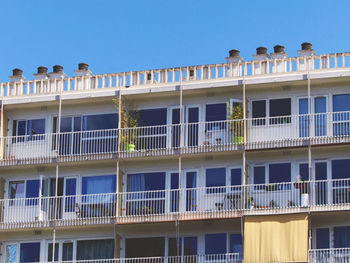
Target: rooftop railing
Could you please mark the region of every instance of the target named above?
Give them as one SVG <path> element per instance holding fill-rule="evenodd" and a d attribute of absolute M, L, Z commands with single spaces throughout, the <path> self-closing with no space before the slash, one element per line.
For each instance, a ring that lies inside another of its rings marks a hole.
<path fill-rule="evenodd" d="M 350 66 L 350 52 L 321 55 L 292 57 L 251 61 L 247 61 L 236 63 L 227 63 L 180 67 L 172 68 L 137 71 L 86 76 L 67 77 L 14 82 L 0 83 L 0 97 L 7 97 L 30 96 L 50 94 L 67 93 L 87 91 L 95 91 L 113 89 L 121 89 L 132 87 L 155 86 L 159 86 L 200 82 L 231 79 L 235 78 L 250 77 L 265 75 L 273 75 L 286 73 L 313 72 L 328 70 L 345 69 Z"/>
<path fill-rule="evenodd" d="M 200 187 L 146 191 L 138 191 L 115 193 L 79 195 L 52 197 L 20 198 L 0 200 L 0 229 L 43 227 L 49 227 L 54 223 L 59 227 L 80 225 L 99 224 L 115 224 L 157 222 L 162 222 L 178 220 L 194 220 L 228 218 L 233 218 L 245 215 L 298 213 L 303 212 L 342 211 L 350 209 L 350 179 L 325 180 L 294 182 L 285 182 L 261 184 L 251 184 L 244 186 L 239 185 L 208 187 Z M 134 187 L 142 188 L 142 184 Z"/>
<path fill-rule="evenodd" d="M 1 166 L 25 164 L 48 163 L 54 161 L 62 162 L 80 160 L 141 157 L 171 155 L 180 153 L 189 154 L 205 152 L 228 151 L 240 150 L 243 146 L 247 150 L 304 146 L 309 144 L 314 145 L 350 143 L 350 112 L 335 112 L 281 116 L 277 117 L 255 118 L 236 120 L 229 120 L 152 126 L 103 130 L 67 132 L 2 137 L 0 141 L 3 152 L 0 162 Z"/>

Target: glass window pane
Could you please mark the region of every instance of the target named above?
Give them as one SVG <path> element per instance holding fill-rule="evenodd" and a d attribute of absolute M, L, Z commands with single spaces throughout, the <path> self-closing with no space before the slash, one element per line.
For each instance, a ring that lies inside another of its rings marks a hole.
<path fill-rule="evenodd" d="M 23 198 L 25 197 L 24 192 L 24 181 L 14 181 L 9 183 L 9 191 L 10 193 L 9 198 L 12 199 L 19 198 Z"/>
<path fill-rule="evenodd" d="M 142 127 L 147 126 L 166 125 L 167 123 L 167 109 L 165 108 L 161 108 L 157 109 L 152 109 L 140 110 L 138 111 L 139 117 L 139 126 Z"/>
<path fill-rule="evenodd" d="M 346 226 L 347 227 L 334 227 L 334 247 L 337 248 L 346 248 L 350 247 L 350 227 Z"/>
<path fill-rule="evenodd" d="M 319 249 L 326 249 L 330 247 L 329 244 L 329 228 L 317 228 L 316 231 L 316 248 Z"/>
<path fill-rule="evenodd" d="M 308 99 L 306 98 L 302 99 L 299 99 L 299 114 L 308 114 Z"/>
<path fill-rule="evenodd" d="M 242 175 L 241 168 L 234 168 L 236 169 L 231 169 L 231 183 L 232 187 L 234 185 L 241 185 L 241 179 Z"/>
<path fill-rule="evenodd" d="M 169 238 L 168 241 L 168 256 L 180 256 L 181 254 L 181 237 L 180 239 L 174 238 Z M 179 252 L 178 249 L 178 241 L 179 243 Z"/>
<path fill-rule="evenodd" d="M 7 245 L 6 248 L 6 263 L 16 263 L 17 249 L 17 245 Z"/>
<path fill-rule="evenodd" d="M 164 237 L 157 237 L 153 238 L 136 238 L 126 239 L 125 243 L 125 252 L 126 258 L 147 257 L 162 257 L 164 256 L 165 246 L 165 241 Z"/>
<path fill-rule="evenodd" d="M 279 164 L 270 164 L 269 167 L 269 183 L 276 183 L 287 182 L 291 182 L 291 164 L 289 163 L 281 163 Z"/>
<path fill-rule="evenodd" d="M 350 178 L 350 172 L 349 174 L 350 168 L 350 159 L 344 159 L 342 160 L 333 160 L 332 163 L 332 178 L 335 179 L 339 179 Z"/>
<path fill-rule="evenodd" d="M 145 191 L 160 190 L 164 190 L 165 188 L 165 173 L 163 172 L 158 172 L 156 173 L 150 173 L 132 174 L 128 174 L 128 192 Z"/>
<path fill-rule="evenodd" d="M 45 119 L 37 119 L 33 120 L 28 120 L 27 123 L 27 135 L 33 135 L 44 134 L 45 132 Z"/>
<path fill-rule="evenodd" d="M 327 180 L 327 163 L 325 162 L 315 163 L 315 168 L 316 180 Z"/>
<path fill-rule="evenodd" d="M 241 234 L 231 234 L 230 237 L 230 253 L 239 253 L 241 256 L 243 253 L 242 237 Z"/>
<path fill-rule="evenodd" d="M 51 242 L 48 246 L 48 261 L 52 261 L 52 257 L 53 249 L 52 243 Z M 57 242 L 55 245 L 55 261 L 58 261 L 58 257 L 59 245 Z"/>
<path fill-rule="evenodd" d="M 40 260 L 40 243 L 38 242 L 34 242 L 36 243 L 24 243 L 20 244 L 20 263 L 31 262 L 39 262 Z"/>
<path fill-rule="evenodd" d="M 107 259 L 112 259 L 114 256 L 114 240 L 112 239 L 108 239 L 104 240 L 83 240 L 77 241 L 77 260 L 86 260 Z"/>
<path fill-rule="evenodd" d="M 263 166 L 258 166 L 254 167 L 254 182 L 252 183 L 257 184 L 265 184 L 266 180 L 265 182 L 265 167 Z"/>
<path fill-rule="evenodd" d="M 299 170 L 300 180 L 303 181 L 308 181 L 309 179 L 309 169 L 308 164 L 300 164 L 299 166 Z"/>
<path fill-rule="evenodd" d="M 118 124 L 118 114 L 114 113 L 112 114 L 106 114 L 92 115 L 84 116 L 83 119 L 83 125 L 84 131 L 98 130 L 109 129 L 113 129 L 117 128 Z"/>
<path fill-rule="evenodd" d="M 213 187 L 226 186 L 226 168 L 213 168 L 209 169 L 206 169 L 206 187 Z M 225 190 L 225 188 L 213 188 L 211 189 L 207 189 L 207 193 L 211 193 L 224 192 Z"/>
<path fill-rule="evenodd" d="M 26 198 L 32 198 L 39 197 L 40 180 L 27 180 L 26 185 Z"/>
<path fill-rule="evenodd" d="M 116 176 L 114 175 L 105 175 L 103 176 L 93 176 L 83 177 L 82 180 L 82 194 L 97 194 L 108 193 L 112 193 L 116 191 Z"/>
<path fill-rule="evenodd" d="M 69 261 L 73 260 L 73 243 L 63 243 L 62 252 L 62 261 Z"/>
<path fill-rule="evenodd" d="M 291 99 L 287 98 L 288 99 L 274 99 L 270 100 L 270 117 L 282 116 L 286 116 L 291 115 Z"/>
<path fill-rule="evenodd" d="M 20 136 L 26 135 L 26 121 L 18 121 L 18 130 L 17 135 Z"/>
<path fill-rule="evenodd" d="M 206 121 L 213 121 L 226 120 L 227 118 L 227 104 L 225 103 L 220 103 L 218 104 L 207 104 L 206 107 Z"/>
<path fill-rule="evenodd" d="M 333 95 L 333 111 L 335 112 L 346 111 L 350 111 L 350 102 L 349 104 L 350 98 L 350 94 L 342 94 L 338 95 Z"/>
<path fill-rule="evenodd" d="M 221 233 L 217 234 L 206 234 L 205 237 L 205 253 L 206 255 L 217 254 L 225 254 L 226 252 L 226 234 L 224 233 Z"/>
<path fill-rule="evenodd" d="M 259 101 L 253 101 L 252 104 L 252 117 L 255 118 L 261 118 L 266 117 L 266 102 L 265 100 L 261 100 Z"/>
<path fill-rule="evenodd" d="M 184 237 L 184 255 L 197 255 L 197 237 Z"/>

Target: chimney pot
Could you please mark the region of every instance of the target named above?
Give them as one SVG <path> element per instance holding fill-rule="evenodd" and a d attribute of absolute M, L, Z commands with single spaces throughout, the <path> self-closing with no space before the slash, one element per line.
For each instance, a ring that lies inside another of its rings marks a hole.
<path fill-rule="evenodd" d="M 79 63 L 78 65 L 78 69 L 81 70 L 83 70 L 88 71 L 89 69 L 89 65 L 86 63 Z"/>
<path fill-rule="evenodd" d="M 229 51 L 229 57 L 234 58 L 235 57 L 239 57 L 240 55 L 240 51 L 236 49 L 233 49 Z"/>
<path fill-rule="evenodd" d="M 16 69 L 13 69 L 13 76 L 16 77 L 22 77 L 23 73 L 24 72 L 20 69 L 18 68 L 14 68 Z"/>
<path fill-rule="evenodd" d="M 312 48 L 312 44 L 308 42 L 305 42 L 301 44 L 301 46 L 302 50 L 307 51 L 312 51 L 313 49 Z"/>
<path fill-rule="evenodd" d="M 282 45 L 278 45 L 280 44 L 274 46 L 274 53 L 284 53 L 285 47 Z"/>
<path fill-rule="evenodd" d="M 37 74 L 47 74 L 48 70 L 48 68 L 43 66 L 39 66 L 37 69 Z"/>
<path fill-rule="evenodd" d="M 53 72 L 56 73 L 63 73 L 63 67 L 59 65 L 55 65 L 54 67 L 53 65 Z"/>
<path fill-rule="evenodd" d="M 257 50 L 257 55 L 266 55 L 267 53 L 267 48 L 265 47 L 259 47 L 255 50 Z"/>

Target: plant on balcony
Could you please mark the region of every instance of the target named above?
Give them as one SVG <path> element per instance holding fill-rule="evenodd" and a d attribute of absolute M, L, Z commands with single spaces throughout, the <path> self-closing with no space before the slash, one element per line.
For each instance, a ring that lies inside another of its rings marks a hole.
<path fill-rule="evenodd" d="M 133 108 L 132 107 L 129 103 L 125 102 L 120 105 L 119 119 L 120 118 L 121 129 L 119 135 L 120 137 L 121 151 L 122 149 L 128 152 L 135 151 L 137 142 L 138 140 L 138 136 L 137 131 L 130 130 L 133 128 L 137 128 L 139 125 L 139 112 L 135 110 L 130 110 Z M 119 98 L 114 98 L 113 101 L 119 112 Z"/>
<path fill-rule="evenodd" d="M 288 201 L 288 206 L 290 207 L 294 207 L 295 205 L 295 203 L 291 200 Z"/>
<path fill-rule="evenodd" d="M 254 198 L 252 196 L 248 196 L 247 199 L 247 203 L 246 201 L 247 207 L 248 208 L 253 209 L 255 206 Z"/>
<path fill-rule="evenodd" d="M 232 107 L 229 103 L 228 106 L 228 119 L 231 120 L 230 124 L 230 131 L 232 135 L 232 140 L 234 144 L 242 144 L 244 141 L 244 134 L 243 127 L 244 123 L 243 116 L 243 108 L 242 103 L 235 103 Z"/>
<path fill-rule="evenodd" d="M 270 185 L 266 185 L 265 188 L 266 191 L 275 191 L 279 190 L 278 187 L 278 185 L 274 184 L 268 184 Z"/>
<path fill-rule="evenodd" d="M 277 206 L 274 200 L 271 200 L 269 204 L 270 209 L 271 208 L 275 208 Z"/>

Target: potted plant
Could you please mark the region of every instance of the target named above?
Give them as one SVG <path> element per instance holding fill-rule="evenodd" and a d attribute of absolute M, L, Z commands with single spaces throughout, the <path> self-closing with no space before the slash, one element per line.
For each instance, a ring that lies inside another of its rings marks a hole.
<path fill-rule="evenodd" d="M 235 144 L 243 144 L 244 140 L 244 135 L 243 126 L 244 122 L 243 117 L 243 108 L 242 103 L 236 102 L 238 103 L 234 103 L 231 107 L 231 105 L 228 106 L 228 119 L 231 120 L 230 125 L 230 129 L 232 137 L 232 142 Z"/>
<path fill-rule="evenodd" d="M 137 142 L 137 131 L 131 131 L 130 128 L 137 128 L 139 125 L 139 116 L 138 111 L 132 110 L 131 109 L 131 105 L 127 103 L 123 103 L 119 106 L 119 98 L 114 98 L 113 101 L 119 112 L 120 107 L 119 117 L 120 119 L 121 129 L 119 133 L 120 138 L 121 150 L 125 150 L 126 152 L 130 152 L 135 151 Z"/>
<path fill-rule="evenodd" d="M 254 198 L 251 196 L 247 198 L 247 208 L 253 209 L 255 207 Z"/>

